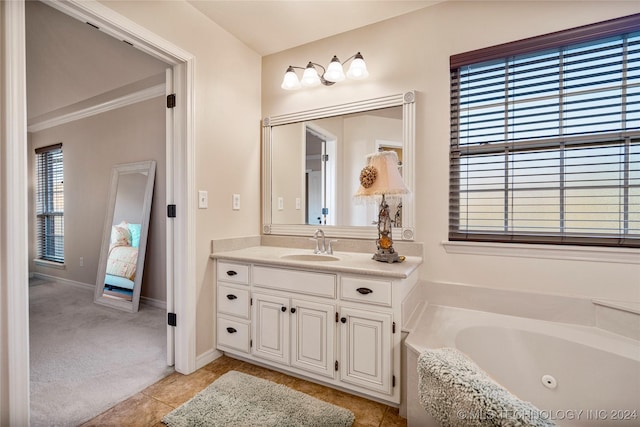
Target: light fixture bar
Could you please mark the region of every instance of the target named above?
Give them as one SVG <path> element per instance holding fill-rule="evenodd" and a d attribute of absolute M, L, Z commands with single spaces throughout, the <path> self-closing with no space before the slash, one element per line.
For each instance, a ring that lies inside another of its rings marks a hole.
<path fill-rule="evenodd" d="M 290 65 L 286 70 L 281 87 L 286 90 L 295 90 L 304 87 L 316 87 L 321 85 L 330 86 L 347 78 L 357 80 L 366 79 L 369 74 L 365 63 L 363 57 L 359 51 L 342 63 L 335 54 L 326 69 L 322 65 L 309 61 L 306 67 L 294 66 Z M 295 69 L 299 69 L 303 70 L 302 80 L 298 78 Z M 348 61 L 352 61 L 346 75 L 343 67 Z M 322 70 L 321 74 L 318 70 L 318 67 Z"/>

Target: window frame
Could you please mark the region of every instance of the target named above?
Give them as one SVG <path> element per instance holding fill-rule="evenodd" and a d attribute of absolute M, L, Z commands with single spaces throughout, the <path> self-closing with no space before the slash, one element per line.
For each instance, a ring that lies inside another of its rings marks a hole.
<path fill-rule="evenodd" d="M 36 261 L 63 265 L 65 261 L 64 248 L 64 160 L 61 143 L 35 149 L 35 225 L 36 247 Z M 56 210 L 54 201 L 57 197 L 62 198 L 56 201 L 62 203 L 62 209 Z M 53 181 L 62 177 L 61 183 L 55 189 Z M 41 176 L 41 171 L 44 167 L 47 176 Z M 60 167 L 52 164 L 56 161 L 61 161 Z M 53 236 L 53 242 L 48 238 Z M 40 188 L 44 184 L 44 188 Z"/>
<path fill-rule="evenodd" d="M 454 87 L 458 82 L 460 68 L 469 65 L 478 64 L 494 60 L 500 60 L 519 55 L 542 52 L 570 45 L 579 44 L 640 31 L 640 13 L 619 18 L 539 36 L 450 56 L 451 88 L 451 137 L 450 162 L 449 242 L 486 242 L 538 244 L 556 244 L 571 245 L 640 247 L 640 238 L 634 235 L 629 238 L 618 236 L 571 236 L 562 232 L 554 233 L 521 233 L 492 231 L 485 233 L 459 229 L 460 211 L 460 189 L 458 183 L 461 178 L 459 172 L 461 150 L 456 141 L 459 128 L 458 115 L 459 110 L 458 99 L 454 97 Z M 573 138 L 564 138 L 559 144 L 574 144 Z M 531 144 L 531 149 L 540 148 L 549 142 L 545 141 L 542 145 Z M 591 137 L 592 142 L 598 141 L 598 134 Z M 585 137 L 578 137 L 579 145 L 585 141 Z M 509 184 L 505 184 L 504 191 L 512 190 Z M 513 147 L 513 143 L 505 141 L 503 145 Z M 498 151 L 492 147 L 489 151 Z M 627 145 L 630 138 L 627 134 Z M 637 138 L 640 134 L 632 136 Z"/>

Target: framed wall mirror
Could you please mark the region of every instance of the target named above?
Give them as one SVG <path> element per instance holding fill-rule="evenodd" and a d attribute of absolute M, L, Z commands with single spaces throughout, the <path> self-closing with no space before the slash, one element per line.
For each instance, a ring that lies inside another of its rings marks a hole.
<path fill-rule="evenodd" d="M 115 165 L 112 170 L 108 205 L 103 232 L 103 237 L 95 289 L 94 302 L 130 312 L 138 312 L 142 281 L 155 176 L 156 162 L 151 160 L 133 163 Z"/>
<path fill-rule="evenodd" d="M 357 201 L 352 197 L 358 189 L 360 171 L 366 164 L 366 155 L 379 150 L 393 150 L 398 154 L 400 170 L 406 185 L 412 192 L 415 188 L 414 167 L 415 133 L 415 91 L 312 110 L 263 118 L 263 234 L 311 236 L 316 228 L 321 227 L 333 237 L 358 238 L 377 238 L 377 221 L 379 200 Z M 396 200 L 392 207 L 394 222 L 393 236 L 395 240 L 414 240 L 414 206 L 410 194 Z"/>

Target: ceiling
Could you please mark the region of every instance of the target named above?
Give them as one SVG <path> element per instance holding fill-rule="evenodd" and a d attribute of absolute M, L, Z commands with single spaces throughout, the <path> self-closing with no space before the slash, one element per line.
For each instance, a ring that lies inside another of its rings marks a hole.
<path fill-rule="evenodd" d="M 444 1 L 411 0 L 368 0 L 362 1 L 340 0 L 294 0 L 276 1 L 264 0 L 260 1 L 230 0 L 187 0 L 190 4 L 262 56 L 278 52 L 414 11 Z"/>

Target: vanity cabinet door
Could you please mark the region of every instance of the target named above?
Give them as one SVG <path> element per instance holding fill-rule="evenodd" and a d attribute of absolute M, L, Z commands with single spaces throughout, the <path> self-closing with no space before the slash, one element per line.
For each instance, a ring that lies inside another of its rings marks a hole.
<path fill-rule="evenodd" d="M 291 302 L 291 366 L 331 378 L 335 378 L 335 351 L 334 347 L 335 331 L 335 305 L 323 304 L 294 299 Z"/>
<path fill-rule="evenodd" d="M 343 307 L 340 311 L 340 380 L 361 387 L 386 394 L 392 394 L 392 315 L 379 312 L 373 312 Z"/>
<path fill-rule="evenodd" d="M 290 322 L 289 303 L 289 299 L 265 294 L 253 293 L 253 346 L 252 355 L 285 364 L 289 365 L 289 326 Z"/>

